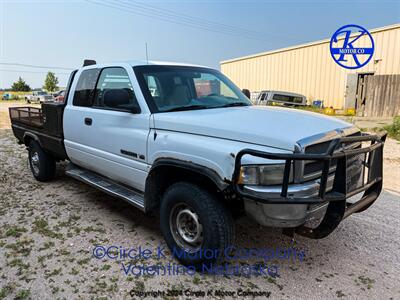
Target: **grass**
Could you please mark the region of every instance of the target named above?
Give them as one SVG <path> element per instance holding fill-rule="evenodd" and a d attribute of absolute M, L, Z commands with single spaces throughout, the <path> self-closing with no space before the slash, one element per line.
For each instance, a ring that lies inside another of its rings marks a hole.
<path fill-rule="evenodd" d="M 27 232 L 27 229 L 21 227 L 15 226 L 13 226 L 9 228 L 8 229 L 6 232 L 6 236 L 9 237 L 20 237 L 22 233 Z"/>
<path fill-rule="evenodd" d="M 8 244 L 4 247 L 12 250 L 12 254 L 14 255 L 19 254 L 17 255 L 27 256 L 29 255 L 32 249 L 32 246 L 30 245 L 34 244 L 34 241 L 31 239 L 21 239 L 23 240 L 18 240 L 14 243 Z"/>
<path fill-rule="evenodd" d="M 400 116 L 396 116 L 394 119 L 392 124 L 384 126 L 383 129 L 388 132 L 388 136 L 397 140 L 400 141 Z"/>
<path fill-rule="evenodd" d="M 29 298 L 31 294 L 30 290 L 24 289 L 19 291 L 18 291 L 14 299 L 16 300 L 20 300 L 27 299 Z"/>
<path fill-rule="evenodd" d="M 381 127 L 376 127 L 372 129 L 372 131 L 376 132 L 380 133 L 378 132 L 386 131 L 388 135 L 388 137 L 395 139 L 398 141 L 400 141 L 400 116 L 396 116 L 395 118 L 394 116 L 393 122 L 392 124 L 383 126 Z"/>
<path fill-rule="evenodd" d="M 32 231 L 41 234 L 41 235 L 53 238 L 58 238 L 58 239 L 62 238 L 62 234 L 54 232 L 48 227 L 48 223 L 47 220 L 40 218 L 36 218 L 32 225 L 34 225 Z"/>
<path fill-rule="evenodd" d="M 14 288 L 11 284 L 9 284 L 7 285 L 2 288 L 0 288 L 0 299 L 5 299 L 11 292 L 12 294 L 12 292 Z"/>
<path fill-rule="evenodd" d="M 362 275 L 357 277 L 359 278 L 354 280 L 356 281 L 354 282 L 359 283 L 360 283 L 367 287 L 367 289 L 371 289 L 372 288 L 374 283 L 375 283 L 375 280 L 365 276 Z"/>

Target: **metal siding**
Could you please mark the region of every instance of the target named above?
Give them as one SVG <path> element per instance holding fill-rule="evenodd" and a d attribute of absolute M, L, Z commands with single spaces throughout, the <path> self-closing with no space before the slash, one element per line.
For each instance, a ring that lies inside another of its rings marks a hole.
<path fill-rule="evenodd" d="M 268 53 L 227 61 L 221 63 L 221 71 L 225 74 L 241 88 L 247 88 L 254 92 L 264 90 L 282 90 L 304 94 L 311 101 L 317 99 L 324 100 L 325 105 L 340 109 L 344 107 L 344 98 L 347 74 L 354 73 L 375 72 L 376 75 L 391 74 L 400 74 L 400 25 L 396 25 L 389 28 L 370 30 L 375 42 L 375 51 L 373 59 L 363 68 L 356 70 L 348 70 L 339 66 L 332 60 L 329 50 L 329 40 L 292 48 L 274 51 Z M 366 45 L 366 37 L 361 37 L 361 44 Z M 374 59 L 383 59 L 375 65 Z"/>

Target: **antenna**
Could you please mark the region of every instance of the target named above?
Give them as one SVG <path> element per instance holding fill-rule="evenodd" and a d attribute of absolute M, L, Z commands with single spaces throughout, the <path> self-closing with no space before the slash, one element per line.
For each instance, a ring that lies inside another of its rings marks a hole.
<path fill-rule="evenodd" d="M 146 58 L 147 64 L 149 64 L 148 56 L 148 52 L 147 41 L 145 44 Z"/>

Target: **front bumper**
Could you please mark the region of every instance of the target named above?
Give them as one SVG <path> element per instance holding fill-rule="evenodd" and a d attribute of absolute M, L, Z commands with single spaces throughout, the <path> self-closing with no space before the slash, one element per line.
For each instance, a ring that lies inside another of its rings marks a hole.
<path fill-rule="evenodd" d="M 298 199 L 300 200 L 295 204 L 298 204 L 304 201 L 308 203 L 308 198 L 313 199 L 318 196 L 319 191 L 320 187 L 320 179 L 316 179 L 308 182 L 296 184 L 289 184 L 287 192 L 288 197 Z M 260 202 L 264 202 L 268 203 L 270 199 L 279 199 L 282 190 L 282 186 L 266 186 L 244 185 L 242 188 L 243 192 L 256 198 Z M 326 189 L 329 191 L 332 190 L 333 185 L 334 181 L 334 175 L 332 174 L 328 176 Z"/>
<path fill-rule="evenodd" d="M 353 213 L 365 210 L 376 200 L 382 189 L 383 146 L 387 134 L 379 135 L 362 134 L 361 136 L 343 137 L 332 140 L 324 154 L 303 154 L 299 153 L 287 154 L 277 154 L 248 149 L 244 149 L 237 154 L 235 164 L 235 170 L 233 176 L 235 192 L 243 197 L 246 211 L 262 225 L 281 227 L 299 227 L 309 220 L 323 215 L 323 219 L 317 228 L 312 229 L 305 227 L 297 229 L 300 234 L 317 238 L 326 236 L 345 218 Z M 285 167 L 282 186 L 249 186 L 237 184 L 240 174 L 241 160 L 244 155 L 250 155 L 273 160 L 285 160 Z M 299 160 L 312 161 L 323 161 L 321 177 L 317 180 L 299 184 L 289 184 L 289 176 L 294 162 Z M 349 150 L 346 145 L 356 143 L 369 143 L 368 146 Z M 346 200 L 362 192 L 364 193 L 359 201 L 352 202 Z M 335 171 L 331 173 L 332 160 L 336 161 Z"/>
<path fill-rule="evenodd" d="M 307 204 L 303 203 L 289 204 L 270 204 L 262 202 L 270 199 L 274 199 L 280 196 L 281 192 L 281 186 L 248 186 L 244 185 L 242 190 L 258 200 L 244 198 L 244 205 L 246 213 L 263 226 L 271 227 L 290 228 L 299 226 L 309 221 L 321 219 L 325 214 L 329 203 L 315 204 Z M 306 200 L 311 197 L 317 197 L 320 186 L 320 180 L 316 179 L 309 182 L 298 184 L 290 184 L 288 187 L 288 195 L 297 199 Z M 327 190 L 332 190 L 334 179 L 334 175 L 328 176 L 327 186 Z"/>

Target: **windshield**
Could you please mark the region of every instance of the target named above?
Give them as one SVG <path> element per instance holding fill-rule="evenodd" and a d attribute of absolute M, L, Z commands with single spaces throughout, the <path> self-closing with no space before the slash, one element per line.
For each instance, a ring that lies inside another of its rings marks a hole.
<path fill-rule="evenodd" d="M 156 112 L 161 112 L 185 110 L 202 109 L 235 106 L 247 106 L 252 105 L 250 101 L 229 79 L 219 72 L 211 69 L 198 67 L 164 66 L 142 66 L 134 68 L 144 95 L 151 104 Z"/>

